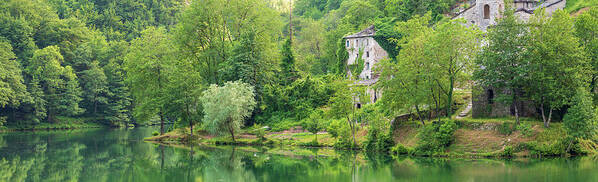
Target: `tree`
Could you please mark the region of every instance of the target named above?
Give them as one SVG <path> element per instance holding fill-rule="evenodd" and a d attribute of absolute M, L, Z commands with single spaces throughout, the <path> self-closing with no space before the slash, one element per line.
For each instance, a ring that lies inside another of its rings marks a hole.
<path fill-rule="evenodd" d="M 0 108 L 8 107 L 18 107 L 24 100 L 28 95 L 24 82 L 21 69 L 19 63 L 17 62 L 15 54 L 12 51 L 12 47 L 9 43 L 5 41 L 0 36 Z"/>
<path fill-rule="evenodd" d="M 575 25 L 576 35 L 579 38 L 581 46 L 583 46 L 587 56 L 589 57 L 592 68 L 592 75 L 590 85 L 590 92 L 595 94 L 597 90 L 598 80 L 598 21 L 598 8 L 594 7 L 585 12 L 577 17 L 575 21 Z"/>
<path fill-rule="evenodd" d="M 164 106 L 168 103 L 167 96 L 167 89 L 169 74 L 172 68 L 174 57 L 173 50 L 173 46 L 164 28 L 158 28 L 150 27 L 143 31 L 141 37 L 133 40 L 129 52 L 125 57 L 125 61 L 124 66 L 127 74 L 126 78 L 129 85 L 136 104 L 135 110 L 135 116 L 140 120 L 147 120 L 156 115 L 160 116 L 160 128 L 161 134 L 164 134 L 165 110 Z"/>
<path fill-rule="evenodd" d="M 315 135 L 315 143 L 318 143 L 317 137 L 317 133 L 323 129 L 324 127 L 322 122 L 324 113 L 322 110 L 318 109 L 317 109 L 311 113 L 309 117 L 304 122 L 304 128 L 310 132 Z"/>
<path fill-rule="evenodd" d="M 496 25 L 490 28 L 487 35 L 487 44 L 482 48 L 482 52 L 476 57 L 476 66 L 479 68 L 474 71 L 474 78 L 482 87 L 497 89 L 497 95 L 494 100 L 509 106 L 514 106 L 515 114 L 517 125 L 519 124 L 519 113 L 518 102 L 522 100 L 523 92 L 525 87 L 530 82 L 527 78 L 529 74 L 529 60 L 524 58 L 524 50 L 520 47 L 525 47 L 527 42 L 526 39 L 527 34 L 526 25 L 522 24 L 514 14 L 514 9 L 507 9 L 503 15 L 503 18 L 499 19 Z"/>
<path fill-rule="evenodd" d="M 35 51 L 35 52 L 27 69 L 28 74 L 33 78 L 32 81 L 30 91 L 34 97 L 39 95 L 39 89 L 43 90 L 43 99 L 46 104 L 47 121 L 52 122 L 56 122 L 56 115 L 61 114 L 72 116 L 78 115 L 85 110 L 79 107 L 79 103 L 81 100 L 81 91 L 77 81 L 77 77 L 70 66 L 63 67 L 61 64 L 63 58 L 57 46 L 50 46 L 43 49 Z"/>
<path fill-rule="evenodd" d="M 203 105 L 204 113 L 203 123 L 208 131 L 215 134 L 222 134 L 228 132 L 231 136 L 233 141 L 235 141 L 235 134 L 243 125 L 243 120 L 249 117 L 256 104 L 254 97 L 254 88 L 248 84 L 238 81 L 234 82 L 227 82 L 222 86 L 218 86 L 213 84 L 204 92 L 200 99 Z"/>
<path fill-rule="evenodd" d="M 83 89 L 85 93 L 85 102 L 88 106 L 86 107 L 88 112 L 91 112 L 91 115 L 98 117 L 98 105 L 104 105 L 108 104 L 108 99 L 106 98 L 108 91 L 108 85 L 107 78 L 105 74 L 103 69 L 99 66 L 98 62 L 91 62 L 91 68 L 82 72 L 82 76 L 81 79 L 84 84 Z"/>
<path fill-rule="evenodd" d="M 573 106 L 569 108 L 563 119 L 563 122 L 566 130 L 569 135 L 575 138 L 591 139 L 596 133 L 598 126 L 598 117 L 597 112 L 594 107 L 592 103 L 590 94 L 586 88 L 579 87 L 576 91 L 577 91 L 575 96 L 573 99 Z"/>
<path fill-rule="evenodd" d="M 280 65 L 281 69 L 280 79 L 282 83 L 282 85 L 286 85 L 285 86 L 289 85 L 298 78 L 298 75 L 295 66 L 295 59 L 292 48 L 292 39 L 288 38 L 283 45 L 282 54 L 282 60 Z"/>
<path fill-rule="evenodd" d="M 453 20 L 448 22 L 442 23 L 437 26 L 434 32 L 430 37 L 426 50 L 429 58 L 436 61 L 435 62 L 438 69 L 442 70 L 442 76 L 437 77 L 438 85 L 439 87 L 446 96 L 446 112 L 447 116 L 452 116 L 453 92 L 456 82 L 460 80 L 465 80 L 471 73 L 473 63 L 473 59 L 479 50 L 479 33 L 475 28 L 467 27 L 462 24 L 462 20 Z M 443 85 L 439 83 L 448 83 L 448 85 Z"/>
<path fill-rule="evenodd" d="M 571 99 L 575 94 L 577 88 L 582 87 L 586 87 L 589 80 L 589 63 L 587 58 L 584 54 L 583 48 L 579 44 L 579 40 L 574 36 L 573 23 L 572 18 L 564 11 L 560 10 L 555 12 L 551 18 L 547 17 L 542 9 L 537 11 L 530 20 L 530 40 L 526 49 L 528 58 L 530 61 L 530 76 L 529 89 L 526 91 L 531 94 L 531 99 L 541 106 L 540 108 L 545 128 L 549 126 L 552 116 L 552 111 L 560 108 L 571 103 Z M 547 107 L 550 112 L 544 112 Z"/>
<path fill-rule="evenodd" d="M 233 57 L 232 50 L 237 42 L 245 40 L 241 37 L 249 35 L 251 32 L 255 33 L 254 43 L 256 48 L 261 51 L 259 60 L 265 61 L 266 65 L 277 64 L 272 60 L 277 60 L 278 56 L 277 51 L 277 47 L 274 41 L 281 29 L 282 24 L 277 13 L 273 9 L 269 7 L 267 1 L 253 0 L 246 1 L 238 0 L 209 0 L 205 1 L 193 1 L 185 10 L 181 15 L 180 21 L 174 31 L 174 38 L 183 58 L 190 59 L 198 65 L 199 71 L 205 83 L 212 84 L 222 83 L 219 74 L 219 70 L 227 65 L 228 61 Z M 264 67 L 263 71 L 272 71 L 276 68 L 268 67 Z"/>
<path fill-rule="evenodd" d="M 365 97 L 365 87 L 343 80 L 337 80 L 333 85 L 335 90 L 334 94 L 330 99 L 330 112 L 333 117 L 340 119 L 346 119 L 347 124 L 350 128 L 352 137 L 353 145 L 352 147 L 358 147 L 355 135 L 358 129 L 357 120 L 356 110 L 358 109 L 355 104 L 360 103 L 368 103 L 368 97 Z"/>
<path fill-rule="evenodd" d="M 398 42 L 402 48 L 398 57 L 396 63 L 388 59 L 381 61 L 379 70 L 381 71 L 380 82 L 376 85 L 384 91 L 384 97 L 382 97 L 381 102 L 384 106 L 384 108 L 395 115 L 401 114 L 406 110 L 410 111 L 415 108 L 417 116 L 423 125 L 425 124 L 424 119 L 423 107 L 428 106 L 431 110 L 431 99 L 437 100 L 434 93 L 436 84 L 433 73 L 435 73 L 432 60 L 428 59 L 424 48 L 428 42 L 428 38 L 433 31 L 428 25 L 431 17 L 427 14 L 423 17 L 416 17 L 406 22 L 398 22 L 396 29 L 403 35 L 402 39 L 393 41 Z M 438 109 L 438 102 L 436 102 L 437 106 Z"/>

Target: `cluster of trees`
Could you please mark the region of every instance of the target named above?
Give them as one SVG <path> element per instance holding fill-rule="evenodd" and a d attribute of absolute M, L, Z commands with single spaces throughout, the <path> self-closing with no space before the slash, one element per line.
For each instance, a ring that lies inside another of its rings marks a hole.
<path fill-rule="evenodd" d="M 570 134 L 579 137 L 591 137 L 598 121 L 596 115 L 595 104 L 591 102 L 596 96 L 595 80 L 597 71 L 596 62 L 596 27 L 598 27 L 598 10 L 594 8 L 574 18 L 564 11 L 557 11 L 551 17 L 547 17 L 542 10 L 538 10 L 529 22 L 521 22 L 514 15 L 512 10 L 507 10 L 504 15 L 493 28 L 489 29 L 486 45 L 477 57 L 476 62 L 479 67 L 474 73 L 474 78 L 487 87 L 494 87 L 498 89 L 496 101 L 509 105 L 514 105 L 515 113 L 518 121 L 518 108 L 521 102 L 533 103 L 539 110 L 545 126 L 549 127 L 554 110 L 568 109 L 563 119 L 564 123 Z M 584 134 L 574 134 L 580 132 Z"/>
<path fill-rule="evenodd" d="M 454 88 L 473 79 L 485 86 L 501 88 L 496 100 L 508 104 L 530 101 L 538 105 L 548 127 L 553 111 L 571 107 L 567 120 L 591 123 L 595 121 L 581 118 L 595 118 L 595 103 L 575 102 L 596 97 L 598 74 L 596 29 L 598 16 L 594 8 L 574 18 L 561 11 L 548 18 L 540 11 L 527 23 L 519 22 L 510 9 L 484 37 L 475 27 L 466 27 L 461 20 L 450 20 L 444 16 L 457 0 L 424 1 L 416 0 L 298 0 L 289 2 L 253 0 L 162 1 L 134 0 L 119 1 L 115 0 L 6 0 L 0 4 L 0 124 L 17 125 L 33 125 L 43 122 L 56 123 L 66 117 L 85 118 L 114 126 L 153 121 L 191 126 L 203 120 L 205 128 L 218 133 L 234 134 L 240 127 L 256 124 L 268 125 L 274 128 L 304 120 L 307 128 L 316 133 L 327 125 L 345 130 L 330 132 L 353 139 L 344 144 L 356 146 L 355 135 L 360 126 L 356 122 L 385 120 L 413 110 L 422 123 L 441 113 L 449 116 L 453 113 Z M 377 31 L 375 39 L 391 56 L 375 67 L 381 74 L 381 79 L 374 89 L 384 89 L 384 96 L 376 106 L 359 110 L 353 106 L 355 99 L 366 102 L 365 88 L 350 84 L 345 74 L 350 66 L 346 65 L 347 55 L 343 37 L 375 24 Z M 385 129 L 371 138 L 388 138 Z M 380 141 L 373 146 L 385 144 Z"/>
<path fill-rule="evenodd" d="M 430 13 L 423 16 L 417 16 L 410 20 L 397 23 L 395 29 L 404 36 L 400 39 L 394 39 L 400 46 L 401 50 L 395 60 L 391 59 L 384 60 L 378 68 L 381 72 L 380 81 L 377 86 L 385 91 L 380 103 L 394 116 L 413 110 L 423 125 L 425 118 L 431 119 L 433 112 L 422 112 L 426 110 L 441 113 L 440 109 L 445 107 L 444 113 L 449 117 L 453 110 L 453 91 L 457 83 L 466 81 L 467 74 L 471 72 L 473 65 L 472 59 L 479 51 L 479 42 L 481 35 L 474 27 L 467 27 L 459 20 L 441 22 L 432 27 Z"/>
<path fill-rule="evenodd" d="M 109 125 L 124 125 L 130 121 L 129 109 L 133 108 L 128 86 L 124 82 L 124 73 L 122 67 L 123 58 L 128 49 L 128 42 L 139 35 L 139 30 L 151 25 L 172 26 L 175 22 L 175 12 L 179 10 L 182 4 L 176 1 L 127 1 L 105 0 L 92 1 L 82 0 L 65 1 L 57 0 L 8 0 L 0 2 L 0 50 L 2 57 L 0 85 L 2 92 L 0 96 L 0 124 L 21 126 L 38 124 L 42 122 L 56 123 L 67 117 L 86 118 Z"/>

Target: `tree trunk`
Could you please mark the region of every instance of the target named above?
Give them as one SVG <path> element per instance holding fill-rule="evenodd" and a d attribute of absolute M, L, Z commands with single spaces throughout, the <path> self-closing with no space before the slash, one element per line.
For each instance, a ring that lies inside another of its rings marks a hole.
<path fill-rule="evenodd" d="M 553 110 L 554 109 L 550 109 L 549 112 L 549 114 L 547 122 L 545 122 L 545 127 L 548 128 L 549 128 L 550 122 L 551 122 L 551 118 Z"/>
<path fill-rule="evenodd" d="M 447 107 L 447 111 L 446 115 L 449 119 L 451 117 L 452 113 L 452 106 L 453 102 L 452 100 L 453 96 L 454 78 L 453 76 L 450 76 L 449 81 L 450 79 L 450 85 L 448 89 L 448 96 Z"/>
<path fill-rule="evenodd" d="M 236 142 L 234 134 L 234 129 L 229 123 L 229 131 L 231 135 L 233 142 L 237 143 Z"/>
<path fill-rule="evenodd" d="M 520 123 L 519 113 L 518 106 L 518 101 L 515 91 L 513 91 L 514 96 L 515 94 L 514 98 L 514 102 L 513 102 L 515 110 L 516 124 L 519 125 Z"/>
<path fill-rule="evenodd" d="M 540 107 L 543 122 L 546 127 L 546 122 L 547 120 L 545 114 L 544 105 L 543 103 L 540 105 L 541 109 Z"/>
<path fill-rule="evenodd" d="M 353 142 L 354 146 L 353 147 L 357 146 L 356 142 L 355 133 L 355 128 L 354 123 L 353 125 L 351 121 L 348 116 L 347 119 L 352 131 Z"/>
<path fill-rule="evenodd" d="M 422 124 L 423 125 L 425 125 L 425 123 L 423 118 L 420 112 L 419 107 L 417 104 L 416 106 L 415 106 L 418 117 Z"/>
<path fill-rule="evenodd" d="M 162 111 L 161 110 L 159 114 L 160 116 L 160 130 L 162 136 L 164 133 L 164 119 Z"/>

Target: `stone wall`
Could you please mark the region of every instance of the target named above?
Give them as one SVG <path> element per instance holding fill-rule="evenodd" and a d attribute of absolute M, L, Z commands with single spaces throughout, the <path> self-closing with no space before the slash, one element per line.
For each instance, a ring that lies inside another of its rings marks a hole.
<path fill-rule="evenodd" d="M 478 26 L 482 31 L 486 31 L 489 26 L 496 24 L 496 20 L 501 17 L 502 12 L 504 11 L 505 5 L 504 0 L 476 0 L 474 4 L 470 8 L 466 9 L 459 13 L 453 19 L 464 18 L 466 21 L 466 25 L 470 26 L 473 25 Z M 556 10 L 563 9 L 566 4 L 566 0 L 547 0 L 541 3 L 539 0 L 514 0 L 513 6 L 517 10 L 515 14 L 522 20 L 528 21 L 532 14 L 535 9 L 539 8 L 544 7 L 547 15 L 549 16 L 553 14 Z M 488 17 L 485 16 L 486 6 L 488 11 Z"/>
<path fill-rule="evenodd" d="M 507 94 L 508 92 L 504 91 L 494 88 L 483 88 L 480 86 L 474 86 L 472 94 L 472 118 L 497 117 L 513 116 L 515 114 L 514 105 L 506 105 L 496 101 L 496 97 L 500 94 L 500 92 Z M 535 117 L 539 116 L 537 109 L 532 101 L 520 101 L 517 103 L 517 107 L 519 110 L 519 115 L 522 117 Z"/>
<path fill-rule="evenodd" d="M 358 37 L 356 38 L 347 38 L 345 44 L 347 50 L 349 55 L 347 62 L 348 65 L 356 64 L 356 60 L 360 49 L 363 49 L 363 54 L 359 56 L 363 59 L 365 64 L 361 73 L 359 76 L 360 79 L 373 79 L 377 75 L 372 73 L 375 66 L 379 61 L 388 57 L 388 53 L 375 41 L 373 37 Z M 348 73 L 349 76 L 353 73 Z"/>

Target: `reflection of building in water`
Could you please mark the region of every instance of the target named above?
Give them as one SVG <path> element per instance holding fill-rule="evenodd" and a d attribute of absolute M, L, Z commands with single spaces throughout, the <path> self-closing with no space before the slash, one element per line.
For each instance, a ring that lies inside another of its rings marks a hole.
<path fill-rule="evenodd" d="M 369 97 L 369 101 L 365 101 L 364 103 L 358 101 L 355 106 L 359 108 L 363 104 L 376 102 L 380 97 L 382 92 L 374 89 L 370 87 L 378 81 L 379 74 L 374 72 L 373 70 L 378 62 L 383 59 L 388 58 L 388 53 L 374 40 L 375 32 L 375 26 L 371 26 L 355 34 L 344 37 L 345 41 L 345 46 L 348 52 L 349 57 L 347 61 L 347 65 L 352 65 L 359 64 L 358 58 L 363 59 L 363 68 L 357 77 L 356 84 L 363 85 L 368 87 L 366 93 Z M 347 69 L 347 74 L 350 78 L 354 73 Z"/>

